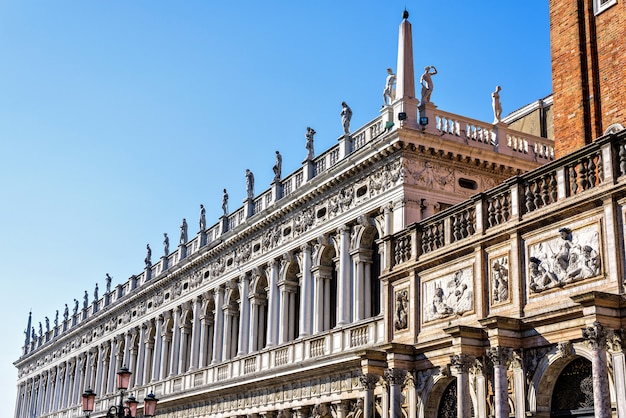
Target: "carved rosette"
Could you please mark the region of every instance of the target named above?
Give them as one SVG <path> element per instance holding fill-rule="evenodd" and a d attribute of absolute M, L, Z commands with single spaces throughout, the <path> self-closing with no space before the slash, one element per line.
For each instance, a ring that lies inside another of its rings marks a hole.
<path fill-rule="evenodd" d="M 582 329 L 582 334 L 587 343 L 592 350 L 598 350 L 603 348 L 606 346 L 607 334 L 607 330 L 597 321 L 595 321 L 592 326 L 588 327 Z"/>
<path fill-rule="evenodd" d="M 386 369 L 384 373 L 384 377 L 387 382 L 391 385 L 402 385 L 404 382 L 406 374 L 406 371 L 399 369 L 393 368 L 395 369 Z"/>

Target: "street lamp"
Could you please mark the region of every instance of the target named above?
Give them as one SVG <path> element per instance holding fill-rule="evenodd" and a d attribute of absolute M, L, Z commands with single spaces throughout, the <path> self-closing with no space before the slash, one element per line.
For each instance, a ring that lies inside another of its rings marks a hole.
<path fill-rule="evenodd" d="M 106 418 L 135 418 L 137 407 L 139 403 L 134 396 L 130 395 L 123 406 L 122 404 L 125 390 L 129 387 L 131 373 L 128 368 L 124 366 L 117 373 L 117 386 L 120 391 L 120 404 L 109 407 Z M 90 387 L 82 394 L 82 409 L 85 414 L 89 418 L 90 414 L 94 409 L 95 399 L 96 395 Z M 156 413 L 156 407 L 158 400 L 152 392 L 144 400 L 144 417 L 154 417 Z"/>

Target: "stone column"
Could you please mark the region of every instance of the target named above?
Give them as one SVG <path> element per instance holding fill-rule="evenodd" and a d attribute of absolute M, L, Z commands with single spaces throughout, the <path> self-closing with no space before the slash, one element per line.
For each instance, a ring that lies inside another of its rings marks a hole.
<path fill-rule="evenodd" d="M 615 389 L 617 408 L 617 415 L 619 418 L 626 417 L 626 366 L 623 341 L 623 331 L 620 330 L 610 334 L 607 339 L 607 343 L 611 357 L 613 366 Z"/>
<path fill-rule="evenodd" d="M 170 311 L 163 312 L 163 322 L 161 328 L 161 344 L 159 368 L 159 374 L 157 380 L 162 380 L 166 378 L 168 371 L 169 356 L 170 356 L 172 340 L 172 333 L 168 329 L 172 316 Z"/>
<path fill-rule="evenodd" d="M 385 370 L 385 378 L 389 385 L 389 404 L 390 402 L 389 415 L 392 418 L 402 418 L 402 412 L 401 408 L 402 398 L 402 385 L 406 376 L 406 371 L 397 368 L 393 369 L 389 369 Z"/>
<path fill-rule="evenodd" d="M 267 341 L 266 346 L 271 347 L 276 345 L 277 341 L 278 310 L 278 300 L 279 298 L 277 285 L 278 281 L 278 274 L 279 272 L 277 260 L 272 260 L 269 264 L 269 280 L 267 292 L 269 300 L 268 315 L 268 320 Z"/>
<path fill-rule="evenodd" d="M 223 337 L 222 356 L 221 361 L 227 360 L 231 358 L 232 329 L 233 325 L 233 315 L 232 308 L 228 305 L 224 305 L 223 309 L 224 322 Z"/>
<path fill-rule="evenodd" d="M 299 335 L 303 337 L 311 335 L 312 329 L 313 314 L 312 309 L 313 282 L 311 272 L 311 246 L 308 242 L 301 246 L 302 253 L 300 266 L 301 272 L 300 284 L 301 292 L 300 296 L 301 300 L 300 302 Z"/>
<path fill-rule="evenodd" d="M 510 356 L 511 350 L 505 347 L 491 347 L 487 352 L 488 357 L 492 362 L 494 366 L 494 400 L 495 418 L 509 418 L 508 394 L 507 367 Z"/>
<path fill-rule="evenodd" d="M 163 323 L 163 318 L 160 314 L 156 319 L 155 330 L 154 346 L 152 362 L 152 372 L 151 381 L 155 381 L 159 379 L 159 374 L 161 366 L 162 344 L 162 335 L 161 335 Z"/>
<path fill-rule="evenodd" d="M 339 326 L 347 324 L 351 322 L 350 316 L 352 301 L 350 279 L 350 256 L 349 252 L 350 238 L 350 227 L 344 225 L 338 228 L 337 232 L 339 236 L 339 261 L 337 291 L 337 302 L 338 306 L 337 319 L 337 325 Z"/>
<path fill-rule="evenodd" d="M 140 370 L 137 370 L 140 364 L 137 360 L 139 347 L 142 351 L 144 347 L 143 343 L 140 347 L 137 343 L 139 338 L 140 331 L 136 327 L 128 331 L 129 336 L 130 335 L 128 351 L 129 355 L 128 366 L 132 374 L 129 383 L 129 389 L 137 385 L 136 384 L 135 381 L 141 377 Z"/>
<path fill-rule="evenodd" d="M 250 311 L 249 288 L 249 276 L 245 274 L 240 277 L 239 285 L 240 297 L 240 315 L 238 343 L 237 355 L 240 356 L 248 353 L 248 340 L 250 324 Z"/>
<path fill-rule="evenodd" d="M 259 314 L 260 306 L 258 301 L 256 295 L 252 294 L 249 296 L 250 312 L 250 321 L 248 343 L 248 353 L 251 353 L 257 350 L 258 344 L 258 337 L 260 328 L 259 319 Z"/>
<path fill-rule="evenodd" d="M 178 368 L 179 364 L 180 352 L 181 331 L 180 327 L 181 307 L 180 306 L 173 308 L 173 318 L 172 337 L 170 357 L 169 366 L 169 376 L 173 376 L 178 374 Z"/>
<path fill-rule="evenodd" d="M 223 312 L 222 308 L 224 301 L 224 287 L 222 286 L 216 288 L 214 293 L 215 307 L 214 313 L 215 317 L 214 324 L 214 331 L 213 335 L 214 339 L 213 343 L 212 364 L 216 364 L 222 361 L 222 356 L 223 326 Z"/>
<path fill-rule="evenodd" d="M 208 308 L 209 301 L 206 295 L 203 298 L 200 317 L 200 331 L 201 329 L 199 345 L 198 366 L 202 368 L 206 367 L 209 360 L 208 356 L 210 351 L 208 350 L 209 344 L 209 322 L 213 319 L 206 315 Z"/>
<path fill-rule="evenodd" d="M 313 272 L 315 287 L 313 307 L 313 334 L 316 334 L 322 331 L 324 326 L 323 322 L 324 314 L 324 308 L 323 284 L 324 280 L 321 276 L 319 268 Z"/>
<path fill-rule="evenodd" d="M 473 359 L 469 356 L 465 354 L 451 355 L 451 366 L 452 374 L 457 378 L 457 418 L 470 418 L 470 403 L 471 401 L 469 393 L 469 380 L 468 371 Z"/>
<path fill-rule="evenodd" d="M 525 383 L 526 381 L 523 366 L 523 359 L 518 351 L 512 351 L 511 356 L 511 362 L 510 367 L 513 373 L 514 398 L 515 410 L 515 418 L 526 418 L 526 398 Z"/>
<path fill-rule="evenodd" d="M 379 376 L 371 373 L 367 373 L 369 374 L 364 374 L 359 377 L 360 382 L 364 389 L 363 414 L 363 418 L 374 418 L 374 399 L 374 390 L 379 380 Z"/>
<path fill-rule="evenodd" d="M 151 364 L 153 360 L 154 355 L 155 341 L 150 338 L 150 333 L 152 325 L 153 327 L 152 321 L 148 320 L 142 326 L 144 349 L 140 351 L 142 352 L 141 359 L 142 366 L 141 367 L 141 379 L 140 384 L 145 385 L 149 383 L 151 378 Z"/>
<path fill-rule="evenodd" d="M 365 318 L 365 307 L 366 303 L 364 299 L 364 265 L 359 255 L 359 250 L 352 252 L 354 276 L 353 280 L 354 286 L 354 290 L 353 317 L 354 321 L 359 321 Z"/>
<path fill-rule="evenodd" d="M 582 334 L 592 351 L 592 372 L 594 405 L 594 414 L 596 418 L 609 418 L 612 416 L 609 392 L 608 371 L 606 355 L 605 349 L 607 333 L 603 326 L 597 320 L 593 325 L 582 329 Z"/>
<path fill-rule="evenodd" d="M 109 362 L 107 376 L 106 393 L 114 393 L 115 389 L 115 378 L 117 370 L 116 369 L 116 361 L 117 341 L 117 337 L 113 337 L 111 341 L 109 357 Z"/>
<path fill-rule="evenodd" d="M 193 350 L 193 348 L 190 343 L 191 335 L 191 328 L 185 320 L 180 326 L 180 333 L 181 335 L 179 347 L 179 355 L 178 374 L 185 373 L 189 364 L 188 361 L 190 353 L 189 354 L 190 349 Z M 183 317 L 187 315 L 184 312 Z"/>
<path fill-rule="evenodd" d="M 201 296 L 198 297 L 193 300 L 193 317 L 191 343 L 190 354 L 189 352 L 190 359 L 189 370 L 195 370 L 199 367 L 200 345 L 201 336 L 203 327 L 201 323 L 201 312 L 203 300 Z"/>
<path fill-rule="evenodd" d="M 107 347 L 105 342 L 98 347 L 98 358 L 96 375 L 95 382 L 93 389 L 96 393 L 106 393 L 106 389 L 104 386 L 104 382 L 106 382 L 106 371 L 108 370 L 108 366 Z"/>

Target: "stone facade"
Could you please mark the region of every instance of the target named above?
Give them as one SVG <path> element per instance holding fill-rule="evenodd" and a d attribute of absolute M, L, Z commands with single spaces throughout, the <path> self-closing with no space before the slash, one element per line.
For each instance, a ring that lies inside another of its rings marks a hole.
<path fill-rule="evenodd" d="M 440 110 L 433 102 L 419 103 L 415 98 L 410 25 L 405 14 L 401 27 L 396 92 L 372 122 L 338 139 L 338 145 L 306 160 L 300 169 L 274 181 L 271 187 L 195 235 L 181 240 L 179 247 L 153 263 L 148 255 L 145 270 L 74 312 L 43 331 L 27 333 L 22 356 L 14 363 L 18 369 L 16 418 L 81 416 L 80 395 L 89 387 L 98 395 L 92 417 L 102 417 L 116 400 L 115 372 L 125 364 L 133 373 L 129 389 L 139 400 L 152 391 L 160 400 L 156 416 L 172 418 L 277 417 L 319 418 L 480 417 L 545 417 L 573 410 L 580 416 L 626 417 L 626 362 L 623 349 L 626 194 L 626 131 L 611 132 L 556 161 L 551 140 L 511 129 L 505 122 L 485 123 Z"/>

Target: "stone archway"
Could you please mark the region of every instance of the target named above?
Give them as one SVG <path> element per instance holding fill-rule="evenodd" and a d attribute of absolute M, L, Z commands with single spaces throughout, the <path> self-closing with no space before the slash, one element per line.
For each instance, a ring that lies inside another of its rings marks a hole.
<path fill-rule="evenodd" d="M 593 400 L 593 390 L 591 362 L 583 357 L 575 357 L 562 370 L 557 379 L 552 393 L 551 404 L 551 417 L 571 416 L 586 417 L 594 417 Z"/>

